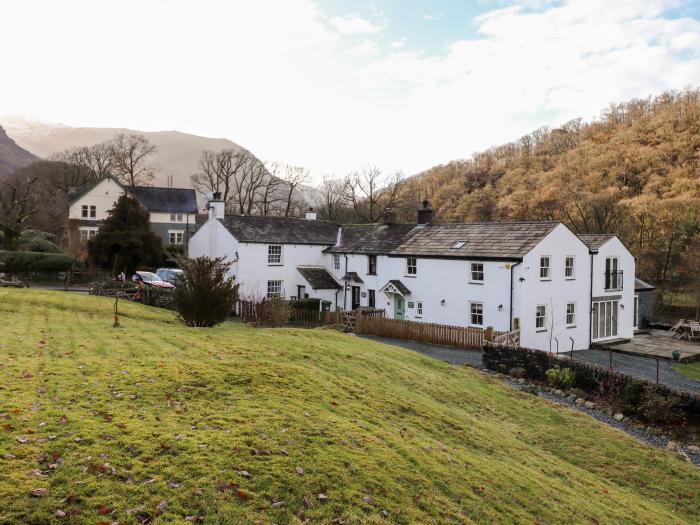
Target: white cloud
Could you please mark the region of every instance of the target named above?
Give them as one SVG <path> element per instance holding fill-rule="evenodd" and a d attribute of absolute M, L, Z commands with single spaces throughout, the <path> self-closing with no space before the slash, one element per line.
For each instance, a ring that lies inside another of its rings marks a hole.
<path fill-rule="evenodd" d="M 378 48 L 377 44 L 371 41 L 365 41 L 353 47 L 348 51 L 349 55 L 357 57 L 364 57 L 376 54 L 378 52 Z"/>
<path fill-rule="evenodd" d="M 394 49 L 400 49 L 404 47 L 407 41 L 406 37 L 401 38 L 401 39 L 394 41 L 389 44 L 390 47 Z"/>
<path fill-rule="evenodd" d="M 336 28 L 339 33 L 344 35 L 373 34 L 381 32 L 383 30 L 383 26 L 373 24 L 371 21 L 354 14 L 350 14 L 342 17 L 334 17 L 330 19 L 331 25 Z"/>
<path fill-rule="evenodd" d="M 421 15 L 421 19 L 428 21 L 434 21 L 440 19 L 442 16 L 442 14 L 426 14 L 428 13 Z"/>
<path fill-rule="evenodd" d="M 700 84 L 700 22 L 692 19 L 667 17 L 664 10 L 676 0 L 627 1 L 571 0 L 537 7 L 497 9 L 475 20 L 478 37 L 453 42 L 437 55 L 389 45 L 390 54 L 377 53 L 375 44 L 344 35 L 311 0 L 261 0 L 253 2 L 162 0 L 119 0 L 105 17 L 105 3 L 78 1 L 3 0 L 0 4 L 0 114 L 19 113 L 42 120 L 87 126 L 121 126 L 147 130 L 174 129 L 211 136 L 225 136 L 251 149 L 262 158 L 309 166 L 317 176 L 325 172 L 345 173 L 367 163 L 411 173 L 517 137 L 543 124 L 555 125 L 577 116 L 592 118 L 610 102 Z"/>

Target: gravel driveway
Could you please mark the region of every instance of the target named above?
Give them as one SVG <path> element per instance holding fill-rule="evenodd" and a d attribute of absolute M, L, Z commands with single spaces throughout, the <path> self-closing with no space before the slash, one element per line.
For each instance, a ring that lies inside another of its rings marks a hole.
<path fill-rule="evenodd" d="M 656 382 L 656 359 L 619 353 L 612 351 L 612 370 L 652 382 Z M 684 376 L 674 370 L 670 361 L 663 359 L 659 359 L 659 382 L 674 388 L 696 393 L 700 393 L 700 382 Z M 596 364 L 607 368 L 609 364 L 609 352 L 604 350 L 583 350 L 574 352 L 574 357 L 584 361 Z"/>
<path fill-rule="evenodd" d="M 372 336 L 359 335 L 361 337 L 396 346 L 402 347 L 419 352 L 440 360 L 446 361 L 452 364 L 461 365 L 468 365 L 479 368 L 483 368 L 482 359 L 482 351 L 477 349 L 473 350 L 468 350 L 408 341 L 396 339 Z"/>

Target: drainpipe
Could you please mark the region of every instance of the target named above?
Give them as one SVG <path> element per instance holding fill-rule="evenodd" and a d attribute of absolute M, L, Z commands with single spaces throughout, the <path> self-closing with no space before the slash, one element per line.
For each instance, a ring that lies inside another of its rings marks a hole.
<path fill-rule="evenodd" d="M 519 261 L 511 265 L 510 270 L 510 287 L 509 310 L 509 331 L 513 331 L 513 268 L 521 263 L 523 261 Z"/>
<path fill-rule="evenodd" d="M 347 284 L 348 282 L 346 278 L 344 281 L 344 285 L 343 310 L 347 309 L 346 308 L 347 288 Z M 347 278 L 348 268 L 348 258 L 347 254 L 344 254 L 345 264 L 345 275 Z"/>
<path fill-rule="evenodd" d="M 590 251 L 590 280 L 589 303 L 589 349 L 592 344 L 592 334 L 593 324 L 592 315 L 593 283 L 594 257 L 595 251 Z"/>

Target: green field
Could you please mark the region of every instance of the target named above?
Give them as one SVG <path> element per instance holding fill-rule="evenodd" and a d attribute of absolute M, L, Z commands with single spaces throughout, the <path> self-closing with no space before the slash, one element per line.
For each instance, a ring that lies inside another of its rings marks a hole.
<path fill-rule="evenodd" d="M 625 523 L 666 524 L 700 522 L 700 471 L 666 451 L 651 449 L 589 417 L 515 391 L 473 369 L 453 366 L 407 350 L 325 330 L 255 329 L 231 322 L 213 329 L 190 329 L 180 325 L 171 312 L 126 303 L 121 328 L 112 328 L 111 300 L 57 292 L 0 289 L 0 523 L 183 523 L 194 516 L 210 524 L 381 523 Z"/>
<path fill-rule="evenodd" d="M 678 372 L 690 378 L 695 380 L 700 381 L 700 362 L 693 362 L 695 363 L 683 364 L 676 364 L 673 368 Z"/>

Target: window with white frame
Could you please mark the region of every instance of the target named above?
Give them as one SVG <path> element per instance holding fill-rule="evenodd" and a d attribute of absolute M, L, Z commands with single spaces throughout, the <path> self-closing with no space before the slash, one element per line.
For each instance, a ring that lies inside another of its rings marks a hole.
<path fill-rule="evenodd" d="M 551 256 L 540 256 L 540 280 L 551 280 Z"/>
<path fill-rule="evenodd" d="M 282 285 L 283 281 L 279 280 L 269 280 L 267 283 L 267 298 L 278 297 L 283 297 Z"/>
<path fill-rule="evenodd" d="M 180 245 L 184 244 L 184 230 L 168 230 L 169 238 L 169 245 Z"/>
<path fill-rule="evenodd" d="M 81 216 L 82 218 L 91 219 L 96 219 L 96 206 L 94 205 L 82 205 L 81 210 Z"/>
<path fill-rule="evenodd" d="M 484 264 L 480 263 L 472 262 L 470 266 L 470 282 L 475 283 L 484 283 Z"/>
<path fill-rule="evenodd" d="M 407 257 L 406 260 L 406 275 L 409 276 L 413 276 L 417 275 L 417 258 L 415 257 Z"/>
<path fill-rule="evenodd" d="M 334 254 L 333 257 L 333 261 L 334 269 L 336 270 L 340 270 L 340 254 Z"/>
<path fill-rule="evenodd" d="M 417 301 L 416 304 L 416 317 L 422 317 L 423 313 L 423 305 L 422 301 Z"/>
<path fill-rule="evenodd" d="M 173 222 L 183 222 L 183 214 L 181 213 L 171 213 L 170 216 L 170 221 Z"/>
<path fill-rule="evenodd" d="M 282 245 L 268 245 L 268 265 L 282 265 Z"/>
<path fill-rule="evenodd" d="M 566 324 L 569 328 L 575 326 L 576 322 L 576 302 L 569 302 L 566 306 Z"/>
<path fill-rule="evenodd" d="M 547 310 L 546 305 L 536 305 L 536 324 L 535 326 L 537 330 L 546 330 Z"/>
<path fill-rule="evenodd" d="M 79 228 L 80 239 L 80 243 L 85 244 L 91 239 L 95 237 L 98 231 L 98 228 Z"/>
<path fill-rule="evenodd" d="M 575 260 L 574 256 L 565 256 L 565 279 L 575 279 Z"/>
<path fill-rule="evenodd" d="M 474 326 L 483 326 L 483 303 L 475 302 L 470 302 L 470 324 Z"/>
<path fill-rule="evenodd" d="M 377 256 L 375 255 L 368 255 L 368 267 L 367 274 L 372 275 L 376 275 L 377 271 Z"/>

